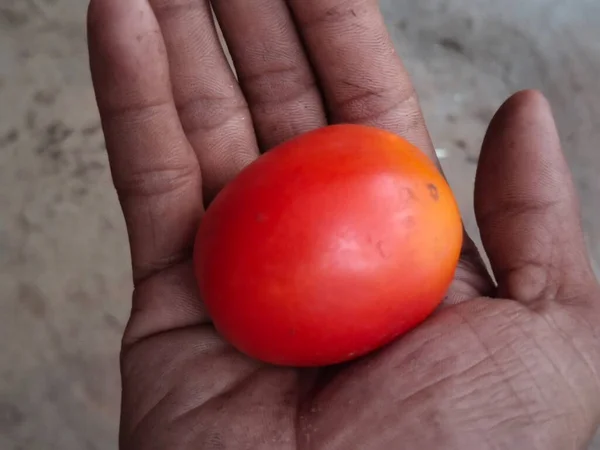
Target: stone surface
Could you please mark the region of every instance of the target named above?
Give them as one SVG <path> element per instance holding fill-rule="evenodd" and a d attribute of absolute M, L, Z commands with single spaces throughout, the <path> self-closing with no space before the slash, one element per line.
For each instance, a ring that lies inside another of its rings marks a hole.
<path fill-rule="evenodd" d="M 85 37 L 85 2 L 81 0 L 1 0 L 0 5 L 0 284 L 3 296 L 0 305 L 0 446 L 3 450 L 73 449 L 106 450 L 115 448 L 119 409 L 118 348 L 129 307 L 129 259 L 122 217 L 112 188 L 88 71 Z M 600 90 L 596 79 L 600 69 L 600 3 L 594 0 L 531 0 L 525 3 L 514 0 L 382 0 L 382 8 L 398 49 L 414 79 L 435 144 L 446 156 L 442 161 L 463 209 L 468 229 L 477 231 L 471 210 L 472 184 L 481 139 L 492 113 L 510 93 L 529 86 L 543 90 L 554 106 L 566 150 L 583 201 L 583 221 L 592 253 L 600 261 L 600 155 L 595 147 L 600 137 Z"/>

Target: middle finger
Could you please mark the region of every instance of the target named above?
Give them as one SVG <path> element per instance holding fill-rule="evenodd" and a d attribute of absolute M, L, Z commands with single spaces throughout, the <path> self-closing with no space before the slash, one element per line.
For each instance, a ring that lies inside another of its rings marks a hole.
<path fill-rule="evenodd" d="M 239 80 L 253 117 L 256 132 L 261 149 L 266 150 L 295 136 L 327 124 L 323 102 L 309 62 L 289 10 L 284 0 L 212 0 L 212 4 L 231 53 Z"/>

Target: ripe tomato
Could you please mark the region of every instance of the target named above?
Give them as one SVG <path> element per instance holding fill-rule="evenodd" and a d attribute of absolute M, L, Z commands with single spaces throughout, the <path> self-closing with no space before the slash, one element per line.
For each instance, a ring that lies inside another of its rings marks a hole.
<path fill-rule="evenodd" d="M 309 132 L 283 144 L 262 156 L 239 174 L 217 197 L 206 212 L 198 231 L 195 250 L 195 269 L 202 298 L 218 331 L 240 351 L 269 363 L 298 366 L 322 366 L 350 360 L 380 347 L 419 324 L 440 304 L 453 277 L 462 244 L 462 225 L 458 208 L 448 184 L 431 161 L 415 147 L 396 135 L 378 129 L 356 125 L 335 125 Z"/>

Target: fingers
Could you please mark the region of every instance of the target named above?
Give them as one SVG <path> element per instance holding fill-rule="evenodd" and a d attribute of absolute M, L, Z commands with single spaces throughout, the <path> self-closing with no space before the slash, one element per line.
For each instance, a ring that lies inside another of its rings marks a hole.
<path fill-rule="evenodd" d="M 134 278 L 138 281 L 189 255 L 198 220 L 202 212 L 201 179 L 197 159 L 186 138 L 180 124 L 171 92 L 168 61 L 163 40 L 155 17 L 146 0 L 93 0 L 90 5 L 88 19 L 90 62 L 93 80 L 104 130 L 114 183 L 122 204 L 130 240 Z"/>
<path fill-rule="evenodd" d="M 186 134 L 198 157 L 203 175 L 205 198 L 210 199 L 244 167 L 259 154 L 251 117 L 245 100 L 220 44 L 208 0 L 149 0 L 163 35 L 170 65 L 170 73 L 174 99 Z"/>
<path fill-rule="evenodd" d="M 395 51 L 376 0 L 287 0 L 302 34 L 326 101 L 330 120 L 334 122 L 344 122 L 364 124 L 386 129 L 404 137 L 421 149 L 439 166 L 420 108 L 418 100 L 408 75 Z M 447 303 L 454 303 L 473 298 L 474 294 L 484 295 L 491 288 L 491 281 L 471 240 L 465 236 L 463 253 L 455 281 L 449 292 Z"/>
<path fill-rule="evenodd" d="M 294 14 L 308 50 L 326 100 L 331 121 L 357 123 L 375 126 L 392 131 L 405 137 L 435 160 L 433 148 L 423 120 L 414 90 L 407 74 L 399 58 L 396 54 L 382 17 L 376 0 L 287 0 Z"/>
<path fill-rule="evenodd" d="M 258 139 L 261 149 L 266 150 L 297 135 L 325 125 L 327 121 L 320 93 L 292 17 L 284 0 L 212 0 L 213 8 L 221 26 L 234 62 L 240 83 L 251 111 Z"/>
<path fill-rule="evenodd" d="M 583 240 L 579 217 L 578 201 L 569 170 L 561 150 L 559 138 L 549 105 L 542 95 L 533 91 L 524 91 L 510 98 L 499 110 L 491 123 L 484 142 L 476 178 L 475 197 L 475 210 L 484 246 L 487 252 L 498 283 L 498 296 L 516 299 L 527 304 L 556 298 L 565 300 L 574 299 L 589 288 L 593 280 Z"/>

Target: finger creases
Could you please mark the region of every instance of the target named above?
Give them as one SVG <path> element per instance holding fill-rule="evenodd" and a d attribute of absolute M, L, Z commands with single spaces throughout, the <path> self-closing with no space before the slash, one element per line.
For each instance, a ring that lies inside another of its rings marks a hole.
<path fill-rule="evenodd" d="M 213 0 L 211 1 L 233 59 L 240 84 L 249 105 L 261 150 L 267 150 L 295 136 L 319 127 L 326 125 L 326 116 L 320 93 L 313 72 L 299 36 L 291 14 L 284 0 Z"/>
<path fill-rule="evenodd" d="M 156 19 L 146 1 L 93 0 L 90 5 L 88 17 L 90 60 L 91 71 L 105 136 L 114 183 L 122 205 L 130 239 L 134 278 L 140 280 L 188 255 L 202 209 L 201 177 L 197 159 L 182 130 L 171 92 L 168 63 L 164 43 Z"/>
<path fill-rule="evenodd" d="M 433 148 L 421 113 L 416 94 L 401 60 L 396 53 L 376 0 L 287 0 L 296 20 L 309 53 L 327 104 L 330 121 L 335 122 L 358 123 L 386 129 L 401 135 L 426 152 L 430 158 L 435 159 Z"/>
<path fill-rule="evenodd" d="M 499 110 L 492 121 L 485 137 L 476 178 L 475 197 L 475 211 L 483 242 L 498 284 L 498 295 L 518 300 L 527 304 L 553 299 L 568 301 L 581 297 L 594 284 L 580 224 L 578 200 L 569 169 L 562 152 L 557 131 L 548 102 L 537 91 L 522 91 L 510 98 Z"/>
<path fill-rule="evenodd" d="M 209 2 L 205 0 L 148 0 L 159 24 L 168 58 L 173 96 L 185 134 L 196 153 L 202 169 L 205 199 L 211 200 L 219 190 L 259 154 L 251 115 L 242 92 L 229 65 L 218 36 Z"/>

